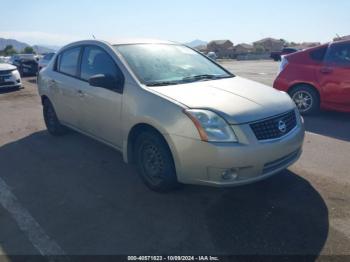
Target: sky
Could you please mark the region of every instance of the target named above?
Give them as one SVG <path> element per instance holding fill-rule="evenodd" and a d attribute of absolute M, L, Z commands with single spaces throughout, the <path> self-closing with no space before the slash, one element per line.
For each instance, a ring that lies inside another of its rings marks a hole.
<path fill-rule="evenodd" d="M 0 18 L 0 38 L 11 38 L 31 44 L 56 45 L 60 46 L 76 40 L 96 38 L 113 42 L 113 39 L 128 37 L 140 37 L 155 38 L 180 42 L 188 42 L 198 38 L 207 41 L 217 39 L 229 39 L 235 44 L 244 42 L 249 43 L 267 37 L 283 38 L 289 41 L 299 42 L 308 41 L 327 42 L 333 39 L 336 35 L 350 35 L 350 0 L 295 0 L 291 1 L 265 0 L 210 0 L 173 0 L 169 1 L 165 0 L 62 0 L 51 1 L 43 0 L 20 0 L 14 1 L 0 0 L 1 11 Z"/>

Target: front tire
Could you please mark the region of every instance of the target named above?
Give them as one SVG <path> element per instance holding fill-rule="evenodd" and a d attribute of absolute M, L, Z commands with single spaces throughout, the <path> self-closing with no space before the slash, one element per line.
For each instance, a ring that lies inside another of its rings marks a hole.
<path fill-rule="evenodd" d="M 169 147 L 163 138 L 155 132 L 148 131 L 142 133 L 137 137 L 134 150 L 137 169 L 139 174 L 146 185 L 152 190 L 159 192 L 166 192 L 176 188 L 180 185 L 177 180 L 175 168 L 173 160 Z"/>
<path fill-rule="evenodd" d="M 43 103 L 43 110 L 44 120 L 48 131 L 51 135 L 55 136 L 59 136 L 63 135 L 67 132 L 67 128 L 60 123 L 57 117 L 56 113 L 52 104 L 47 98 Z"/>
<path fill-rule="evenodd" d="M 320 100 L 319 96 L 317 92 L 314 88 L 307 85 L 298 85 L 293 88 L 290 93 L 290 95 L 293 100 L 297 106 L 301 114 L 305 115 L 309 115 L 314 114 L 318 112 L 320 107 Z"/>

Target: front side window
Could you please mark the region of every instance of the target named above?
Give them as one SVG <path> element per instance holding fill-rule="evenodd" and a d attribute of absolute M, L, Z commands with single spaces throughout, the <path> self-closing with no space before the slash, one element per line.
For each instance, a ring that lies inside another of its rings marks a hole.
<path fill-rule="evenodd" d="M 212 80 L 224 78 L 233 77 L 233 75 L 229 73 L 214 63 L 209 59 L 189 48 L 181 45 L 167 44 L 131 44 L 129 45 L 119 45 L 115 46 L 115 49 L 120 52 L 133 72 L 138 78 L 140 82 L 149 85 L 169 85 L 199 81 Z"/>
<path fill-rule="evenodd" d="M 327 55 L 327 62 L 336 64 L 350 66 L 350 44 L 333 44 L 330 48 L 329 52 Z"/>
<path fill-rule="evenodd" d="M 72 76 L 76 76 L 78 67 L 79 56 L 81 48 L 79 47 L 75 47 L 62 52 L 59 57 L 58 66 L 57 68 L 59 72 Z"/>
<path fill-rule="evenodd" d="M 82 59 L 81 70 L 81 78 L 88 81 L 90 77 L 98 74 L 102 74 L 107 76 L 111 76 L 116 79 L 120 77 L 118 77 L 121 73 L 112 58 L 105 51 L 100 48 L 92 46 L 89 46 L 84 48 Z"/>

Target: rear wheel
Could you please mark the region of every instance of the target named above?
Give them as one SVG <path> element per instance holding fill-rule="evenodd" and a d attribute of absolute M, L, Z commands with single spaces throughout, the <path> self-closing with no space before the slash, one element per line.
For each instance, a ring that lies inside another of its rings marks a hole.
<path fill-rule="evenodd" d="M 315 89 L 307 85 L 299 85 L 297 86 L 296 86 L 291 90 L 290 95 L 293 100 L 297 106 L 301 114 L 307 115 L 309 114 L 313 114 L 319 111 L 320 103 L 319 95 Z"/>
<path fill-rule="evenodd" d="M 56 113 L 52 104 L 47 98 L 43 103 L 43 110 L 44 120 L 48 131 L 51 135 L 58 136 L 64 135 L 67 131 L 67 128 L 60 123 L 57 117 Z"/>
<path fill-rule="evenodd" d="M 174 165 L 172 156 L 167 144 L 161 136 L 155 132 L 149 131 L 142 133 L 137 137 L 134 150 L 135 158 L 138 172 L 145 184 L 151 189 L 158 192 L 164 192 L 172 190 L 179 186 L 176 175 L 175 167 Z"/>

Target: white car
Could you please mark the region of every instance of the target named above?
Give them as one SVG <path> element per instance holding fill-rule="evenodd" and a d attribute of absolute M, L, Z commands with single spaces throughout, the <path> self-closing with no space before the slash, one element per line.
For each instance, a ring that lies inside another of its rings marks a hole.
<path fill-rule="evenodd" d="M 210 52 L 207 54 L 207 58 L 208 57 L 213 60 L 216 60 L 217 58 L 217 56 L 215 52 Z"/>
<path fill-rule="evenodd" d="M 0 63 L 0 89 L 3 88 L 13 88 L 11 87 L 20 88 L 21 86 L 21 78 L 19 73 L 16 67 L 10 64 L 4 63 Z"/>

